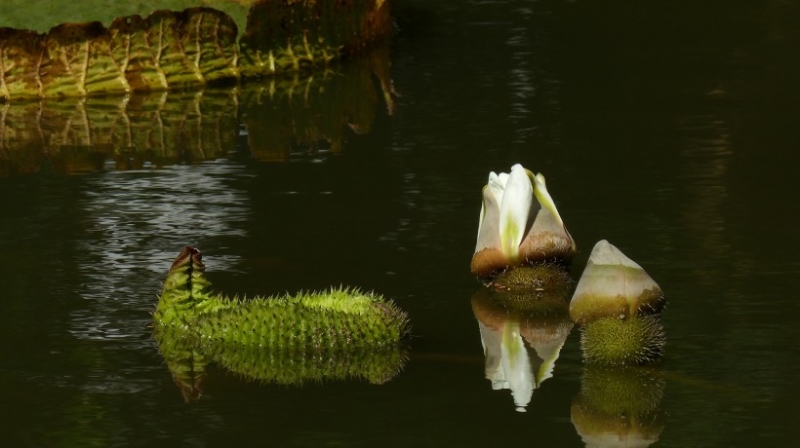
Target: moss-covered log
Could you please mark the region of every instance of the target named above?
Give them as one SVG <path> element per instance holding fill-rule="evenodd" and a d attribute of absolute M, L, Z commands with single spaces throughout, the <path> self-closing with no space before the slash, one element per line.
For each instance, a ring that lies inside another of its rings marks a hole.
<path fill-rule="evenodd" d="M 241 77 L 252 78 L 297 72 L 324 65 L 358 51 L 391 31 L 388 2 L 381 0 L 355 0 L 331 2 L 314 0 L 259 0 L 250 7 L 245 31 L 240 37 L 236 23 L 227 13 L 205 7 L 196 7 L 177 12 L 156 10 L 144 18 L 137 15 L 117 18 L 107 27 L 100 22 L 66 23 L 54 27 L 44 34 L 22 29 L 0 28 L 0 101 L 33 98 L 67 97 L 199 87 L 238 81 Z"/>

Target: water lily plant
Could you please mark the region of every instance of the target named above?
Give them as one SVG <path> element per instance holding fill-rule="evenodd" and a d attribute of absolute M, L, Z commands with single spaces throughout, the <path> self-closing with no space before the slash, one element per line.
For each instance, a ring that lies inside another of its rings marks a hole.
<path fill-rule="evenodd" d="M 365 379 L 374 384 L 382 384 L 394 377 L 402 368 L 406 360 L 405 340 L 410 330 L 407 314 L 392 301 L 378 294 L 345 287 L 336 287 L 316 292 L 301 292 L 295 295 L 259 296 L 248 298 L 230 297 L 213 291 L 207 278 L 201 252 L 196 248 L 186 246 L 179 254 L 170 268 L 154 314 L 154 337 L 169 368 L 186 401 L 196 401 L 202 393 L 207 365 L 214 363 L 246 378 L 288 385 L 352 378 Z"/>
<path fill-rule="evenodd" d="M 576 254 L 575 243 L 565 226 L 552 198 L 547 189 L 544 176 L 540 173 L 535 174 L 519 164 L 515 164 L 509 173 L 490 173 L 487 185 L 483 189 L 483 203 L 480 216 L 477 242 L 471 265 L 472 274 L 482 277 L 490 277 L 494 274 L 507 268 L 540 261 L 568 261 Z"/>
<path fill-rule="evenodd" d="M 615 246 L 606 240 L 600 240 L 594 247 L 592 251 L 570 302 L 570 316 L 579 325 L 586 325 L 605 317 L 623 319 L 660 313 L 664 307 L 666 302 L 662 289 L 642 267 L 623 253 Z"/>
<path fill-rule="evenodd" d="M 610 365 L 633 365 L 646 364 L 657 360 L 662 357 L 666 341 L 664 330 L 659 318 L 666 302 L 663 291 L 643 268 L 606 240 L 601 240 L 594 247 L 570 301 L 569 312 L 571 319 L 582 327 L 581 342 L 584 360 L 589 364 Z"/>

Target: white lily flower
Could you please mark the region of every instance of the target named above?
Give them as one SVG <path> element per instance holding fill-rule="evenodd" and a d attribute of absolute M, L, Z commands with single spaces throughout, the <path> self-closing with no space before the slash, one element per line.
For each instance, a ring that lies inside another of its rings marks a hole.
<path fill-rule="evenodd" d="M 521 165 L 517 164 L 512 167 L 511 173 L 508 177 L 500 203 L 499 226 L 501 251 L 509 260 L 517 261 L 519 253 L 519 247 L 525 232 L 533 196 L 533 188 L 526 171 Z"/>
<path fill-rule="evenodd" d="M 575 254 L 575 245 L 564 224 L 546 187 L 544 176 L 540 173 L 534 174 L 519 164 L 515 164 L 509 173 L 490 173 L 488 182 L 483 191 L 483 201 L 480 218 L 477 243 L 471 269 L 474 274 L 481 276 L 490 276 L 495 271 L 527 262 L 557 258 L 569 260 Z"/>
<path fill-rule="evenodd" d="M 563 222 L 555 206 L 555 203 L 547 190 L 544 177 L 541 173 L 537 173 L 535 177 L 534 176 L 536 187 L 534 190 L 537 198 L 542 207 L 548 211 L 556 218 L 557 222 L 563 226 Z"/>
<path fill-rule="evenodd" d="M 575 322 L 585 325 L 605 317 L 626 318 L 659 313 L 665 305 L 664 291 L 643 268 L 606 240 L 598 241 L 592 251 L 570 302 L 570 315 Z"/>

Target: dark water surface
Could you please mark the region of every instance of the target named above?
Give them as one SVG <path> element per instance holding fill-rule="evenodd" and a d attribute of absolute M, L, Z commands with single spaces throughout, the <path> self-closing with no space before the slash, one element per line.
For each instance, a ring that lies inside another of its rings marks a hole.
<path fill-rule="evenodd" d="M 142 153 L 143 143 L 119 147 L 120 136 L 97 142 L 104 121 L 90 105 L 72 105 L 64 120 L 2 109 L 5 129 L 0 152 L 0 304 L 0 445 L 41 447 L 192 446 L 552 446 L 775 447 L 795 445 L 800 374 L 797 280 L 800 276 L 800 200 L 796 180 L 800 166 L 800 5 L 785 1 L 695 2 L 425 1 L 395 1 L 398 32 L 392 43 L 390 75 L 398 95 L 387 105 L 378 63 L 355 74 L 344 70 L 321 84 L 297 83 L 292 93 L 269 98 L 243 92 L 237 103 L 240 124 L 225 125 L 231 92 L 203 97 L 223 100 L 182 99 L 156 118 L 131 112 L 123 120 L 168 123 L 176 154 Z M 582 363 L 577 329 L 568 336 L 550 377 L 535 389 L 524 413 L 518 412 L 510 390 L 494 390 L 485 376 L 481 334 L 471 300 L 479 286 L 468 270 L 477 231 L 481 189 L 490 171 L 506 171 L 516 162 L 547 175 L 549 189 L 580 251 L 571 271 L 577 279 L 595 242 L 606 238 L 644 267 L 666 292 L 669 303 L 662 317 L 669 342 L 665 359 L 641 385 L 633 379 L 627 389 L 656 396 L 643 418 L 620 415 L 581 417 L 582 387 L 592 373 Z M 383 386 L 356 380 L 294 386 L 263 384 L 212 367 L 199 401 L 185 404 L 147 327 L 168 267 L 184 243 L 202 248 L 215 289 L 249 295 L 353 285 L 383 293 L 409 312 L 414 330 L 409 361 L 397 376 Z M 68 121 L 89 114 L 94 140 L 80 140 Z M 53 134 L 7 131 L 29 125 Z"/>

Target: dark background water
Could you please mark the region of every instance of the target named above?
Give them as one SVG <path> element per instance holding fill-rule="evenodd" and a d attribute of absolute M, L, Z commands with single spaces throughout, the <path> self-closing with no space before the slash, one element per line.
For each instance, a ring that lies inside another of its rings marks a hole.
<path fill-rule="evenodd" d="M 526 413 L 517 413 L 509 390 L 494 391 L 484 375 L 484 356 L 471 298 L 479 286 L 468 269 L 476 237 L 481 190 L 489 171 L 505 171 L 518 162 L 547 176 L 548 186 L 580 251 L 571 271 L 577 279 L 595 242 L 606 238 L 643 266 L 665 290 L 669 304 L 662 317 L 668 339 L 666 357 L 658 368 L 665 379 L 656 446 L 786 446 L 795 443 L 794 422 L 800 397 L 796 283 L 800 273 L 797 186 L 800 140 L 800 5 L 785 1 L 624 1 L 592 2 L 533 1 L 437 2 L 406 0 L 393 2 L 398 31 L 391 44 L 391 74 L 398 97 L 391 116 L 375 90 L 376 109 L 369 129 L 346 125 L 341 147 L 295 143 L 281 163 L 254 157 L 246 128 L 221 155 L 125 171 L 102 161 L 87 173 L 71 174 L 48 164 L 0 178 L 0 342 L 1 446 L 494 446 L 502 444 L 584 447 L 570 411 L 584 375 L 577 330 L 568 337 L 551 377 L 535 390 Z M 390 296 L 410 314 L 414 330 L 409 363 L 391 382 L 378 386 L 355 380 L 289 387 L 246 380 L 219 369 L 211 371 L 199 402 L 185 404 L 149 333 L 150 314 L 170 262 L 185 243 L 202 248 L 216 289 L 250 295 L 354 285 Z M 319 117 L 327 109 L 323 101 L 301 113 Z"/>

